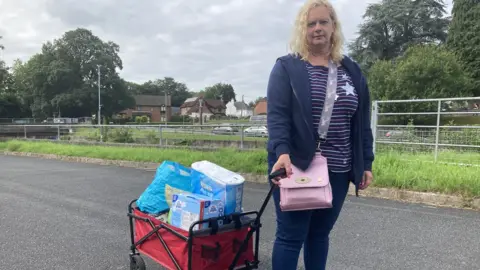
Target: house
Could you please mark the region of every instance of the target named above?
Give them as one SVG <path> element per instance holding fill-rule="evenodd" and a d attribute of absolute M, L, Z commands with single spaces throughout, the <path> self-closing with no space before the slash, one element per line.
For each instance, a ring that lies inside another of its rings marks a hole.
<path fill-rule="evenodd" d="M 265 99 L 258 101 L 254 109 L 254 115 L 266 115 L 267 113 L 267 100 Z"/>
<path fill-rule="evenodd" d="M 226 106 L 226 115 L 229 116 L 233 116 L 241 118 L 244 117 L 249 117 L 253 115 L 253 110 L 246 103 L 242 102 L 229 102 Z"/>
<path fill-rule="evenodd" d="M 225 116 L 226 111 L 226 107 L 223 101 L 219 100 L 209 99 L 205 99 L 202 97 L 193 97 L 185 100 L 185 101 L 180 107 L 180 115 L 187 115 L 191 117 L 196 118 L 200 117 L 200 112 L 204 120 L 208 120 L 213 116 Z M 199 110 L 201 106 L 201 111 Z"/>
<path fill-rule="evenodd" d="M 128 117 L 133 119 L 137 116 L 142 116 L 146 115 L 150 118 L 150 122 L 158 123 L 161 122 L 169 121 L 172 115 L 171 108 L 171 96 L 167 96 L 165 101 L 165 96 L 149 95 L 134 95 L 135 103 L 135 108 L 132 108 L 122 111 L 121 114 L 124 114 Z"/>

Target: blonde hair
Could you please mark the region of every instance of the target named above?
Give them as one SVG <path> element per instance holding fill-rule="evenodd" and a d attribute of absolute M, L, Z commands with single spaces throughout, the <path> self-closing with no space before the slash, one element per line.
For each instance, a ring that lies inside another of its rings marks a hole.
<path fill-rule="evenodd" d="M 334 31 L 331 42 L 332 47 L 330 53 L 334 62 L 339 63 L 343 58 L 343 45 L 344 41 L 341 29 L 341 24 L 338 19 L 338 17 L 333 7 L 328 0 L 307 0 L 303 6 L 300 9 L 296 17 L 293 31 L 289 46 L 291 51 L 294 55 L 301 56 L 303 60 L 307 60 L 310 54 L 307 42 L 307 18 L 310 11 L 312 9 L 319 6 L 325 6 L 329 10 L 331 19 L 332 19 L 334 26 Z"/>

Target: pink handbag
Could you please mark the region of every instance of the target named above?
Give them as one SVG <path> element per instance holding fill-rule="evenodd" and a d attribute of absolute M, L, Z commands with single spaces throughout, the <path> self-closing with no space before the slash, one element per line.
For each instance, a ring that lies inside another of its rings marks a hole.
<path fill-rule="evenodd" d="M 332 208 L 332 192 L 330 183 L 326 158 L 319 153 L 317 153 L 310 166 L 305 172 L 292 165 L 293 174 L 288 178 L 284 178 L 280 180 L 280 206 L 282 211 L 292 211 L 328 208 Z"/>
<path fill-rule="evenodd" d="M 280 207 L 282 211 L 293 211 L 317 209 L 327 208 L 331 208 L 333 196 L 329 179 L 329 173 L 327 159 L 321 155 L 321 152 L 317 152 L 308 169 L 304 171 L 292 165 L 292 175 L 288 178 L 280 179 Z M 336 97 L 337 85 L 337 67 L 330 58 L 329 65 L 329 71 L 326 90 L 326 95 L 321 117 L 318 127 L 318 134 L 320 139 L 326 141 L 328 133 L 328 129 L 330 122 Z M 316 147 L 320 150 L 320 141 Z"/>

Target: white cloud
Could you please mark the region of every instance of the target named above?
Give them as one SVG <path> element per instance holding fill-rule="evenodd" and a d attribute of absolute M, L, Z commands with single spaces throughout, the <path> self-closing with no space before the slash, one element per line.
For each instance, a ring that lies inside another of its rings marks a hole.
<path fill-rule="evenodd" d="M 189 1 L 145 0 L 141 1 L 121 0 L 0 0 L 0 35 L 6 48 L 2 56 L 9 65 L 17 58 L 25 60 L 41 50 L 41 46 L 44 42 L 58 38 L 66 31 L 81 27 L 88 28 L 105 41 L 110 40 L 120 45 L 120 53 L 125 68 L 120 73 L 125 79 L 138 82 L 169 76 L 186 83 L 190 89 L 197 90 L 217 82 L 232 83 L 239 99 L 243 93 L 247 102 L 265 94 L 268 76 L 276 57 L 286 54 L 288 40 L 295 14 L 304 0 L 201 0 Z M 380 0 L 332 0 L 342 22 L 344 34 L 347 41 L 352 40 L 368 4 Z M 448 0 L 448 10 L 451 10 L 451 0 Z"/>

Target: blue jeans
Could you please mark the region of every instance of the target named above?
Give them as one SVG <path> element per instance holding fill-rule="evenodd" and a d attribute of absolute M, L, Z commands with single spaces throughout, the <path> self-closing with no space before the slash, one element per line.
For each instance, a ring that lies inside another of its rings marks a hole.
<path fill-rule="evenodd" d="M 277 218 L 277 226 L 276 237 L 273 248 L 272 261 L 273 270 L 297 270 L 299 254 L 303 244 L 304 246 L 304 258 L 306 270 L 323 270 L 326 268 L 329 246 L 329 235 L 339 215 L 347 195 L 349 186 L 348 173 L 336 173 L 330 172 L 329 175 L 332 188 L 333 200 L 333 207 L 328 209 L 311 210 L 303 211 L 281 212 L 279 205 L 279 201 L 280 193 L 279 189 L 275 189 L 273 196 Z M 269 171 L 272 169 L 270 165 Z"/>

